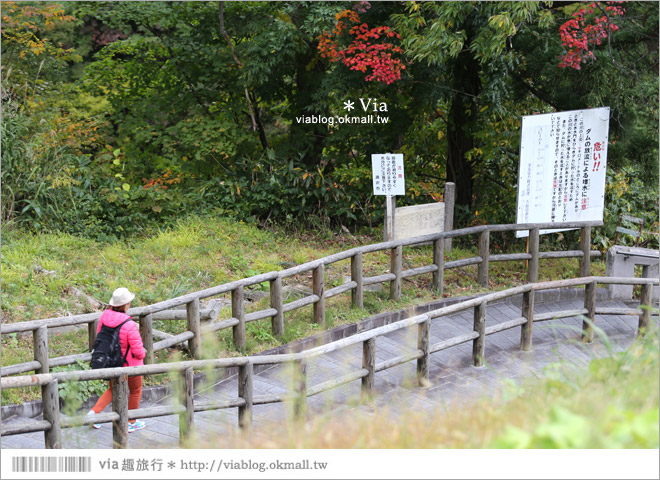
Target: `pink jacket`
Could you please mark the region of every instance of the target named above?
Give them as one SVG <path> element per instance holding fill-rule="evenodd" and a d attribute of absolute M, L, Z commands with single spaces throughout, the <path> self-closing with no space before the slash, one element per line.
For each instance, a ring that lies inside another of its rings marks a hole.
<path fill-rule="evenodd" d="M 139 366 L 144 365 L 144 360 L 146 353 L 139 331 L 138 325 L 134 321 L 130 320 L 122 326 L 119 332 L 119 337 L 122 354 L 122 358 L 126 351 L 128 345 L 130 348 L 126 360 L 129 366 Z M 126 320 L 132 318 L 125 313 L 113 311 L 109 309 L 104 311 L 98 322 L 97 334 L 100 331 L 103 325 L 114 328 Z"/>

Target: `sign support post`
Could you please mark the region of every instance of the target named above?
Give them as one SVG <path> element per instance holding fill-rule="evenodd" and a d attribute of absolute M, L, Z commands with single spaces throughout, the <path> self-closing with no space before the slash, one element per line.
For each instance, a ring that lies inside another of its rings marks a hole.
<path fill-rule="evenodd" d="M 396 207 L 396 195 L 386 195 L 386 211 L 385 222 L 384 241 L 391 241 L 394 237 L 394 221 L 395 217 L 394 214 Z"/>

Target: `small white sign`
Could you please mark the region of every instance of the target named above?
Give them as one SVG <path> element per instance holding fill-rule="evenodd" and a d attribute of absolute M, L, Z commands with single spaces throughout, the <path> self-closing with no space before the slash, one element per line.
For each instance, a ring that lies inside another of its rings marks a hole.
<path fill-rule="evenodd" d="M 609 120 L 609 107 L 594 109 L 560 112 L 522 117 L 522 123 L 516 223 L 547 223 L 581 221 L 597 221 L 603 219 Z M 528 236 L 528 231 L 518 231 L 516 237 Z M 539 232 L 546 233 L 560 230 L 552 229 Z"/>
<path fill-rule="evenodd" d="M 405 196 L 405 184 L 403 154 L 395 154 L 387 153 L 385 154 L 372 154 L 372 170 L 374 195 L 391 195 Z"/>

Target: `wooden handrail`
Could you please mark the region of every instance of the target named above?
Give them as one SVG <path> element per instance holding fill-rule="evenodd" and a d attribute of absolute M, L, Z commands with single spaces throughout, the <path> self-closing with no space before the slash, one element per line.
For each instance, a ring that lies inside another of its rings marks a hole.
<path fill-rule="evenodd" d="M 297 353 L 189 361 L 132 367 L 49 373 L 0 379 L 0 388 L 20 388 L 41 385 L 44 404 L 44 421 L 33 425 L 21 425 L 14 428 L 3 429 L 3 435 L 11 435 L 31 431 L 45 431 L 47 448 L 61 448 L 61 428 L 77 425 L 74 418 L 62 419 L 56 399 L 58 382 L 83 381 L 113 379 L 113 413 L 95 420 L 114 421 L 113 434 L 115 448 L 127 448 L 126 434 L 122 429 L 128 420 L 138 416 L 179 413 L 182 418 L 180 436 L 182 440 L 189 436 L 195 426 L 192 412 L 213 409 L 239 407 L 239 426 L 247 429 L 252 423 L 251 405 L 278 402 L 293 398 L 296 417 L 302 419 L 305 415 L 306 398 L 320 392 L 362 378 L 364 395 L 369 396 L 373 388 L 373 374 L 409 361 L 417 360 L 418 379 L 421 385 L 428 376 L 428 355 L 469 341 L 473 342 L 473 365 L 478 366 L 483 364 L 485 336 L 518 326 L 524 330 L 528 325 L 528 320 L 540 321 L 569 316 L 603 314 L 621 314 L 620 309 L 597 309 L 595 305 L 595 288 L 597 284 L 623 283 L 644 286 L 643 304 L 650 306 L 651 301 L 650 288 L 660 282 L 655 278 L 588 277 L 527 284 L 474 298 L 377 328 L 334 342 Z M 530 294 L 536 291 L 585 285 L 585 308 L 537 315 L 526 314 L 522 317 L 485 327 L 487 303 L 520 294 Z M 183 405 L 164 410 L 147 409 L 127 411 L 126 377 L 136 375 L 152 375 L 178 371 L 185 379 L 186 387 L 181 395 Z M 196 405 L 193 400 L 192 375 L 193 369 L 239 367 L 238 398 L 210 404 Z M 307 385 L 306 366 L 309 359 L 345 348 L 359 343 L 363 344 L 363 361 L 360 368 L 341 377 L 311 386 Z M 254 396 L 252 378 L 254 365 L 293 363 L 295 367 L 294 395 Z M 418 324 L 418 351 L 375 364 L 375 341 L 377 337 Z M 475 331 L 429 346 L 429 327 L 431 320 L 469 309 L 475 309 Z M 639 329 L 641 333 L 648 327 L 649 308 L 641 308 Z M 583 341 L 590 342 L 589 330 L 584 329 Z M 531 328 L 526 333 L 529 347 L 531 343 Z"/>

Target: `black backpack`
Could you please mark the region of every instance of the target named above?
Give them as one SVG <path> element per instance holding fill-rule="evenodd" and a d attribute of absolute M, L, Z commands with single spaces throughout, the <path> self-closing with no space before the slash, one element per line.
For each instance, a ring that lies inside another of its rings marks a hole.
<path fill-rule="evenodd" d="M 116 367 L 121 367 L 126 363 L 126 359 L 130 346 L 127 346 L 126 353 L 122 356 L 121 348 L 119 338 L 119 333 L 122 326 L 130 320 L 130 318 L 114 328 L 103 325 L 95 340 L 90 364 L 91 369 L 109 368 Z"/>

